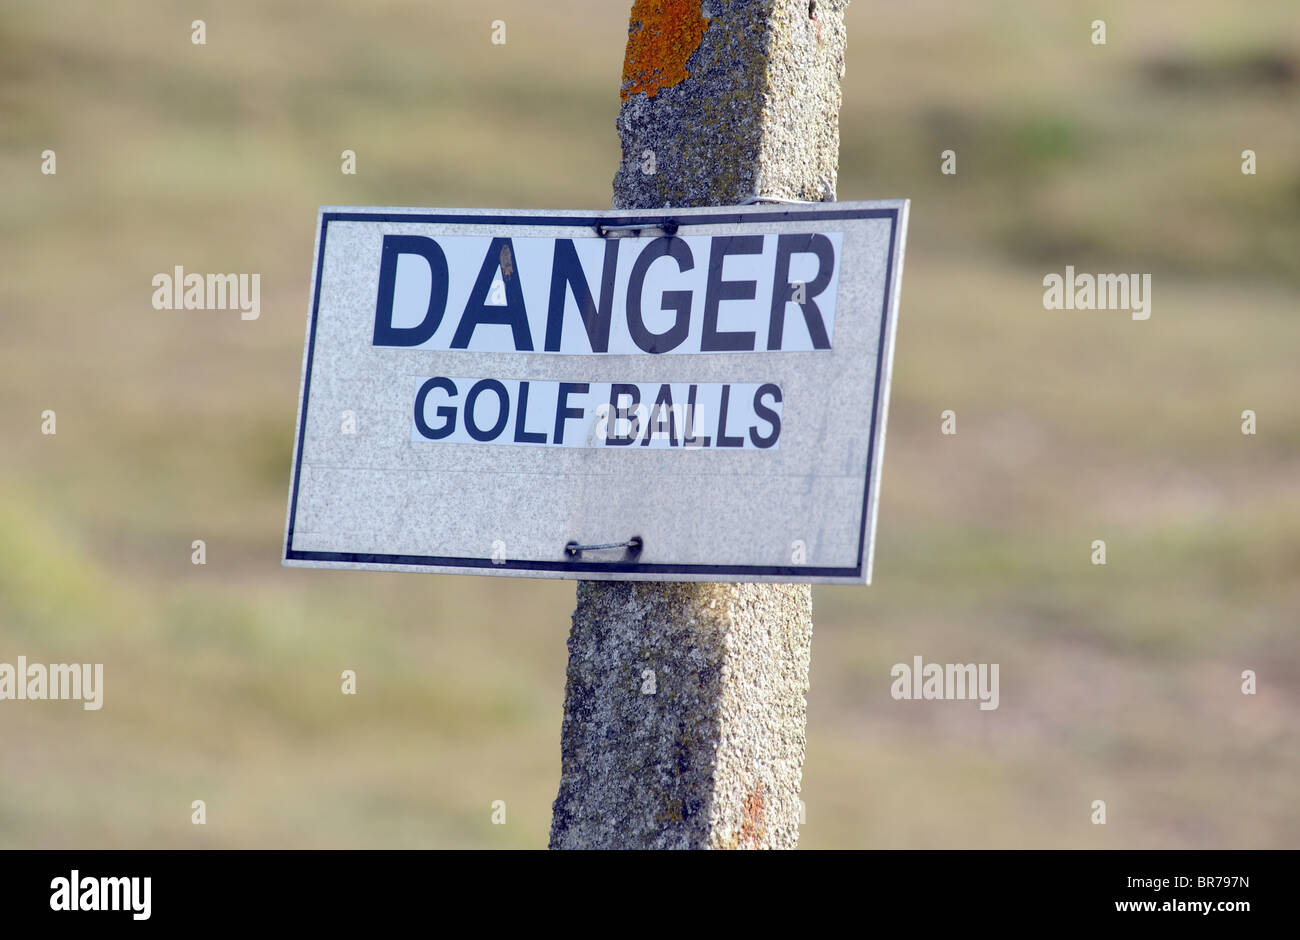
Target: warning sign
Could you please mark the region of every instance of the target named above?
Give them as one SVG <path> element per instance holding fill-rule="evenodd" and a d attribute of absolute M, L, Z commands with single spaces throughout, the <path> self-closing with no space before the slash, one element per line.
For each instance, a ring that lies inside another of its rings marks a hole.
<path fill-rule="evenodd" d="M 320 218 L 284 556 L 287 565 L 581 578 L 869 582 L 907 203 L 898 201 L 600 213 L 398 209 L 323 209 Z"/>

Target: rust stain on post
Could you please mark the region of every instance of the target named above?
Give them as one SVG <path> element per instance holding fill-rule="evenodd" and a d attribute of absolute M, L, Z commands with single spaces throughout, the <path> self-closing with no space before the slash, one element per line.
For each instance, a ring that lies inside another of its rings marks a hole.
<path fill-rule="evenodd" d="M 635 0 L 632 12 L 622 80 L 621 97 L 625 102 L 632 95 L 644 92 L 652 98 L 661 90 L 678 84 L 690 76 L 685 67 L 691 55 L 698 49 L 710 20 L 701 13 L 701 0 Z"/>
<path fill-rule="evenodd" d="M 758 784 L 745 800 L 743 807 L 743 815 L 740 842 L 742 847 L 758 849 L 763 847 L 766 839 L 766 827 L 764 803 L 762 785 Z"/>

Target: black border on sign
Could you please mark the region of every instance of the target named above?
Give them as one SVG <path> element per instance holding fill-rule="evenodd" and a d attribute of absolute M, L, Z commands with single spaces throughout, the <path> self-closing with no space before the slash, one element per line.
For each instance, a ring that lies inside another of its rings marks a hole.
<path fill-rule="evenodd" d="M 587 216 L 474 215 L 355 212 L 322 212 L 315 275 L 315 282 L 293 476 L 293 487 L 286 533 L 285 560 L 361 564 L 532 571 L 626 573 L 647 574 L 788 576 L 797 581 L 810 577 L 862 578 L 866 538 L 867 515 L 872 499 L 871 486 L 880 413 L 884 347 L 892 326 L 890 315 L 898 231 L 899 207 L 884 209 L 821 209 L 811 212 L 797 208 L 770 212 L 688 214 L 677 217 L 679 229 L 695 225 L 741 225 L 765 222 L 792 222 L 806 217 L 821 222 L 837 219 L 889 218 L 891 223 L 873 404 L 856 567 L 822 567 L 803 565 L 730 565 L 652 564 L 621 561 L 604 562 L 521 560 L 495 562 L 490 558 L 307 551 L 292 548 L 311 377 L 328 226 L 331 221 L 452 224 L 578 227 L 602 225 L 660 225 L 667 215 Z"/>

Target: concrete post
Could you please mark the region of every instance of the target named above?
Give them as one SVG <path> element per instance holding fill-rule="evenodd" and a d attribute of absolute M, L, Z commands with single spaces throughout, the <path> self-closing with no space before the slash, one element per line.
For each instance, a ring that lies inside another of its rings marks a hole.
<path fill-rule="evenodd" d="M 562 736 L 562 775 L 551 828 L 551 848 L 793 848 L 797 843 L 812 628 L 810 585 L 623 582 L 579 582 L 570 640 Z M 837 176 L 838 118 L 845 43 L 842 0 L 637 0 L 631 15 L 618 122 L 624 157 L 614 180 L 614 208 L 650 208 L 736 204 L 756 195 L 833 201 Z"/>

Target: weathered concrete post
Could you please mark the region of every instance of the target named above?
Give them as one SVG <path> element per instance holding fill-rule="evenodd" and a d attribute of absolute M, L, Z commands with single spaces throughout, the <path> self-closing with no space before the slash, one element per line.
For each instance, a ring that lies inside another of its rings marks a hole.
<path fill-rule="evenodd" d="M 790 848 L 797 845 L 812 627 L 811 588 L 807 585 L 616 582 L 579 582 L 570 640 L 562 739 L 562 775 L 551 830 L 551 848 Z M 736 204 L 756 196 L 833 201 L 837 175 L 839 106 L 845 44 L 842 0 L 637 0 L 631 14 L 618 125 L 624 156 L 614 181 L 614 208 L 652 208 Z"/>

